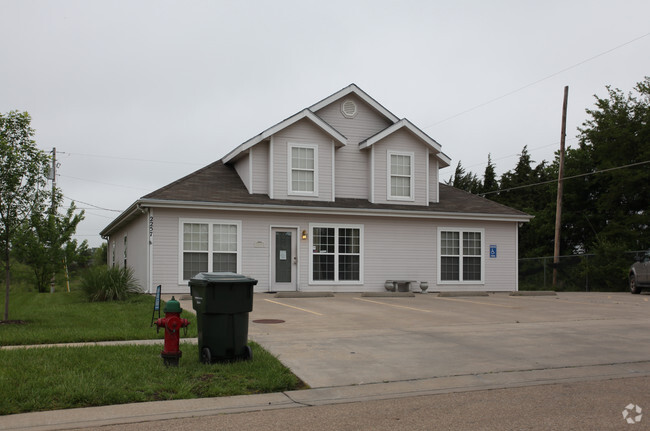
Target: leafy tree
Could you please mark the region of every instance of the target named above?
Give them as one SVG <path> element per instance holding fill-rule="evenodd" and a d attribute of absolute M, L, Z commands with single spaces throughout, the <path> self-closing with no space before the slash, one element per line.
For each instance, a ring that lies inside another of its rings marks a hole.
<path fill-rule="evenodd" d="M 28 220 L 34 207 L 38 205 L 40 200 L 46 197 L 44 193 L 38 193 L 39 188 L 45 187 L 46 180 L 43 174 L 44 169 L 48 162 L 48 155 L 37 148 L 34 141 L 30 138 L 34 135 L 34 131 L 30 126 L 31 118 L 27 112 L 12 111 L 7 114 L 0 114 L 0 246 L 5 275 L 5 299 L 4 320 L 8 320 L 9 312 L 10 277 L 10 260 L 12 245 L 15 235 L 24 222 Z"/>
<path fill-rule="evenodd" d="M 636 95 L 632 93 L 625 94 L 620 90 L 607 87 L 608 98 L 596 98 L 596 108 L 586 110 L 590 117 L 580 128 L 580 147 L 567 153 L 565 172 L 567 176 L 589 173 L 594 174 L 565 182 L 566 208 L 567 212 L 566 227 L 569 232 L 568 240 L 571 246 L 588 252 L 605 244 L 621 244 L 629 250 L 650 248 L 650 214 L 648 210 L 650 203 L 650 150 L 650 78 L 646 78 L 635 86 Z"/>
<path fill-rule="evenodd" d="M 107 264 L 108 252 L 108 246 L 107 242 L 103 242 L 99 247 L 95 249 L 93 253 L 91 259 L 93 267 L 94 266 Z"/>
<path fill-rule="evenodd" d="M 75 262 L 82 258 L 81 253 L 87 249 L 87 243 L 82 243 L 81 250 L 77 248 L 76 242 L 71 240 L 78 224 L 84 217 L 84 211 L 77 214 L 74 201 L 63 215 L 58 210 L 62 202 L 63 196 L 59 190 L 55 190 L 49 208 L 44 201 L 39 201 L 36 208 L 32 212 L 30 218 L 23 224 L 22 229 L 17 233 L 16 252 L 17 258 L 23 263 L 30 265 L 34 272 L 37 287 L 39 292 L 45 292 L 52 277 L 63 270 L 65 262 Z"/>

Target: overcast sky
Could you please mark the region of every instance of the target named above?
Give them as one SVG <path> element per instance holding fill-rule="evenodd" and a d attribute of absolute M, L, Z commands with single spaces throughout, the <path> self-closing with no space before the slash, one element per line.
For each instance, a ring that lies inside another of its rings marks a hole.
<path fill-rule="evenodd" d="M 559 145 L 563 88 L 569 86 L 567 145 L 576 145 L 577 128 L 586 118 L 585 109 L 594 107 L 594 93 L 605 98 L 607 85 L 627 91 L 650 73 L 650 0 L 599 0 L 351 1 L 161 1 L 60 1 L 0 0 L 0 112 L 29 111 L 38 147 L 49 152 L 56 146 L 59 162 L 57 185 L 87 213 L 76 236 L 94 246 L 101 244 L 100 230 L 122 211 L 140 197 L 218 159 L 244 141 L 353 82 L 400 118 L 407 118 L 441 144 L 453 164 L 440 174 L 448 180 L 458 162 L 481 177 L 490 152 L 499 174 L 513 168 L 525 144 L 536 162 L 551 160 Z"/>

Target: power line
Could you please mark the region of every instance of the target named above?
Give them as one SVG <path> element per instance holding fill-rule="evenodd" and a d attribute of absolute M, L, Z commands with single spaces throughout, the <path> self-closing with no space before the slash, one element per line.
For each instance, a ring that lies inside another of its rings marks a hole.
<path fill-rule="evenodd" d="M 87 205 L 94 208 L 95 209 L 99 209 L 99 210 L 115 212 L 121 213 L 123 211 L 119 210 L 111 209 L 100 207 L 96 205 L 85 202 L 78 200 L 76 200 L 67 196 L 63 195 L 63 197 L 72 201 L 81 203 L 82 204 Z"/>
<path fill-rule="evenodd" d="M 480 108 L 514 94 L 558 75 L 582 65 L 595 59 L 605 55 L 637 41 L 650 35 L 650 33 L 644 34 L 619 45 L 567 67 L 530 83 L 499 96 L 469 108 L 465 110 L 424 127 L 423 130 L 440 124 Z"/>
<path fill-rule="evenodd" d="M 94 180 L 81 178 L 67 175 L 57 174 L 60 177 L 78 180 L 80 181 L 89 182 L 116 187 L 120 187 L 129 189 L 138 190 L 148 191 L 151 189 L 147 189 L 140 187 L 136 187 L 124 185 L 109 183 Z"/>
<path fill-rule="evenodd" d="M 564 177 L 564 179 L 571 179 L 589 176 L 601 173 L 622 169 L 631 167 L 638 166 L 650 163 L 650 160 L 646 160 L 648 161 L 639 162 L 621 166 L 599 170 L 592 172 L 580 174 L 572 176 Z M 505 189 L 496 190 L 478 194 L 480 196 L 486 196 L 486 195 L 504 192 L 547 184 L 554 183 L 559 180 L 555 179 L 554 180 L 550 180 L 536 183 L 513 187 Z"/>
<path fill-rule="evenodd" d="M 178 165 L 180 164 L 184 165 L 197 166 L 203 166 L 196 163 L 183 162 L 175 161 L 169 161 L 148 159 L 134 158 L 129 157 L 111 156 L 94 154 L 82 153 L 77 153 L 67 152 L 64 154 L 71 156 L 79 156 L 99 158 L 106 159 L 111 159 L 127 161 L 132 161 L 152 163 L 157 163 Z"/>

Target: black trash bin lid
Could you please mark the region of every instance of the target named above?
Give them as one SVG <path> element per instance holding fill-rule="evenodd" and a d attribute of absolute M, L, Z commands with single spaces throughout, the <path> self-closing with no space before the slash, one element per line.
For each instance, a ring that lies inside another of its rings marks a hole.
<path fill-rule="evenodd" d="M 247 277 L 243 275 L 230 272 L 202 272 L 193 277 L 189 282 L 208 283 L 252 283 L 253 285 L 257 284 L 257 280 Z"/>

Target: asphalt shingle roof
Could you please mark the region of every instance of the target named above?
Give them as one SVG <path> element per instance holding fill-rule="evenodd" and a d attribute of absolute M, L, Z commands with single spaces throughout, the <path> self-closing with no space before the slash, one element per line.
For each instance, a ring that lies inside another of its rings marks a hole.
<path fill-rule="evenodd" d="M 365 199 L 337 198 L 335 202 L 330 202 L 303 200 L 290 200 L 270 199 L 266 194 L 250 194 L 241 180 L 234 168 L 217 161 L 161 188 L 142 197 L 144 199 L 190 202 L 236 204 L 316 207 L 350 209 L 368 209 L 402 211 L 418 211 L 436 213 L 483 214 L 521 217 L 526 219 L 531 217 L 525 213 L 453 187 L 440 184 L 440 194 L 439 203 L 431 203 L 427 206 L 396 204 L 374 204 Z"/>

